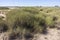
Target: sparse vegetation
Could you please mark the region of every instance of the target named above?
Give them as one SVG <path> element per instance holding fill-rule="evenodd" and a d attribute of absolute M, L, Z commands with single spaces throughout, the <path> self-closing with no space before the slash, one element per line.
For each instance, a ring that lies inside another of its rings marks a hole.
<path fill-rule="evenodd" d="M 47 32 L 47 28 L 53 27 L 52 28 L 55 27 L 55 21 L 59 20 L 57 18 L 54 14 L 56 14 L 58 11 L 56 12 L 55 11 L 56 11 L 55 8 L 51 8 L 51 9 L 48 8 L 46 9 L 46 8 L 43 8 L 41 7 L 41 8 L 37 8 L 37 7 L 23 7 L 24 8 L 14 9 L 10 11 L 6 15 L 7 17 L 4 23 L 4 21 L 3 22 L 2 21 L 0 22 L 0 26 L 1 26 L 0 30 L 5 30 L 6 27 L 6 30 L 7 30 L 12 33 L 11 34 L 14 34 L 14 35 L 12 35 L 13 36 L 15 35 L 18 38 L 17 32 L 20 35 L 19 37 L 21 36 L 21 37 L 27 34 L 26 33 L 31 33 L 31 36 L 33 33 L 42 33 L 42 32 L 45 32 L 45 33 Z M 53 9 L 51 10 L 51 9 Z M 10 36 L 11 37 L 11 35 Z M 58 9 L 57 9 L 58 10 Z M 58 15 L 58 14 L 57 14 Z M 59 16 L 58 16 L 59 17 Z M 2 29 L 1 29 L 2 28 Z M 15 33 L 15 34 L 14 33 Z M 12 40 L 12 39 L 11 40 Z"/>
<path fill-rule="evenodd" d="M 0 7 L 0 10 L 4 10 L 9 9 L 8 7 Z"/>

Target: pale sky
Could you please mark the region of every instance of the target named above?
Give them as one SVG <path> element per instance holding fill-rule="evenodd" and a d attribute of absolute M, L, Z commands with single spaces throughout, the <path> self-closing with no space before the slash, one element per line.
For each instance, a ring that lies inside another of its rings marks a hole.
<path fill-rule="evenodd" d="M 0 6 L 53 6 L 57 5 L 60 6 L 60 0 L 0 0 Z"/>

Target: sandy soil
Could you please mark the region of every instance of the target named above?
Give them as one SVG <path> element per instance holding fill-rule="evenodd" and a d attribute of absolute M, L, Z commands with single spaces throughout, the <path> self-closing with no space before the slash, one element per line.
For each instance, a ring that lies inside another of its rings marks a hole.
<path fill-rule="evenodd" d="M 56 28 L 52 29 L 48 29 L 48 34 L 46 35 L 41 34 L 37 34 L 37 37 L 33 40 L 60 40 L 60 30 L 59 30 Z"/>

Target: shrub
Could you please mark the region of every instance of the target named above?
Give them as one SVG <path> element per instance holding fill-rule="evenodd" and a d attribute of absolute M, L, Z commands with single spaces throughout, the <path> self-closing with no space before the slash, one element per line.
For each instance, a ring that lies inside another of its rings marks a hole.
<path fill-rule="evenodd" d="M 40 11 L 43 11 L 43 9 L 40 9 Z"/>
<path fill-rule="evenodd" d="M 0 10 L 10 9 L 8 7 L 0 7 Z"/>
<path fill-rule="evenodd" d="M 24 8 L 23 11 L 28 12 L 31 14 L 38 14 L 39 12 L 40 11 L 36 8 L 30 7 L 26 8 Z"/>
<path fill-rule="evenodd" d="M 8 23 L 11 28 L 17 30 L 15 29 L 19 27 L 21 30 L 24 29 L 28 31 L 29 30 L 32 32 L 36 31 L 36 33 L 39 29 L 41 32 L 41 27 L 39 26 L 39 22 L 38 18 L 34 16 L 34 15 L 27 12 L 25 12 L 21 10 L 16 10 L 9 12 L 7 15 L 7 19 Z"/>
<path fill-rule="evenodd" d="M 19 32 L 25 32 L 23 33 L 28 32 L 41 32 L 47 29 L 47 26 L 53 26 L 54 24 L 53 18 L 51 16 L 47 16 L 46 14 L 39 12 L 40 11 L 35 12 L 35 8 L 34 11 L 33 9 L 26 8 L 24 9 L 23 9 L 19 10 L 21 9 L 15 10 L 10 11 L 7 15 L 7 21 L 10 28 L 11 29 L 16 32 L 18 31 Z M 35 14 L 36 12 L 36 15 L 33 15 L 33 11 Z M 31 10 L 32 12 L 30 12 Z M 24 10 L 25 10 L 25 11 L 24 12 Z M 26 12 L 26 10 L 27 10 L 27 11 Z"/>
<path fill-rule="evenodd" d="M 45 22 L 46 20 L 46 25 L 52 28 L 55 27 L 54 24 L 54 19 L 53 21 L 54 18 L 50 16 L 48 16 L 47 18 L 46 16 Z"/>

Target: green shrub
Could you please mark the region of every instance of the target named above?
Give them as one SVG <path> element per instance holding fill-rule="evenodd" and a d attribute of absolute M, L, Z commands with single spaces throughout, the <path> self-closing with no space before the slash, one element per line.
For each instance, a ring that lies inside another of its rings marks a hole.
<path fill-rule="evenodd" d="M 46 24 L 49 25 L 53 25 L 53 21 L 51 17 L 46 17 Z"/>
<path fill-rule="evenodd" d="M 7 21 L 10 29 L 11 29 L 16 32 L 42 32 L 42 31 L 47 29 L 49 25 L 50 26 L 54 25 L 54 22 L 52 17 L 50 16 L 48 16 L 44 13 L 42 13 L 38 11 L 37 10 L 37 13 L 35 9 L 25 8 L 26 9 L 21 9 L 15 10 L 17 9 L 10 11 L 7 15 Z M 36 15 L 33 15 L 33 12 L 36 13 Z M 31 10 L 32 12 L 30 12 Z"/>
<path fill-rule="evenodd" d="M 4 10 L 9 9 L 8 7 L 0 7 L 0 10 Z"/>
<path fill-rule="evenodd" d="M 40 9 L 40 11 L 43 11 L 43 9 Z"/>
<path fill-rule="evenodd" d="M 31 14 L 38 14 L 39 12 L 40 11 L 36 8 L 31 7 L 31 9 L 29 6 L 28 8 L 24 8 L 23 11 L 28 12 Z"/>
<path fill-rule="evenodd" d="M 41 30 L 41 26 L 40 28 L 39 23 L 38 17 L 37 19 L 34 15 L 27 12 L 26 12 L 19 10 L 15 10 L 13 11 L 12 11 L 7 14 L 7 18 L 8 24 L 10 27 L 11 28 L 16 30 L 17 26 L 18 27 L 22 30 L 22 29 L 29 30 L 33 32 L 36 30 L 37 32 L 37 30 Z"/>

